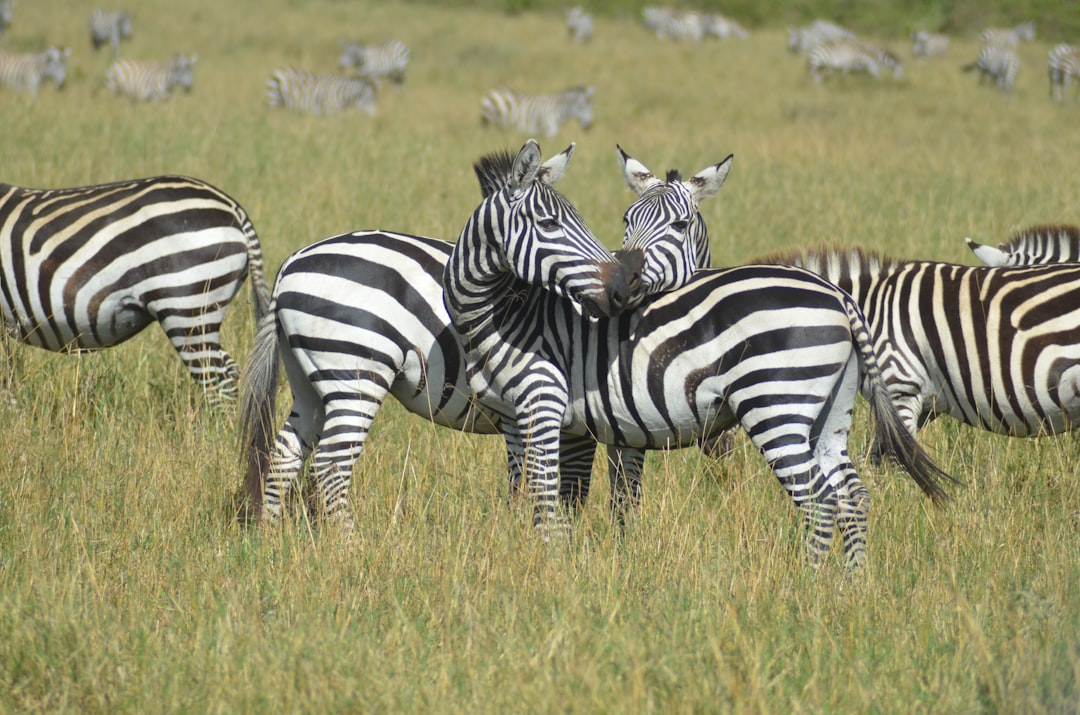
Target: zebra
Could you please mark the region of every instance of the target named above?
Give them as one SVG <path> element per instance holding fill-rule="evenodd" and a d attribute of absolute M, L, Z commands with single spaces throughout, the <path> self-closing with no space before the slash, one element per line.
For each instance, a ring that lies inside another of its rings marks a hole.
<path fill-rule="evenodd" d="M 15 54 L 0 50 L 0 86 L 17 91 L 25 91 L 36 96 L 43 81 L 49 78 L 55 83 L 58 89 L 62 89 L 65 83 L 67 67 L 66 62 L 71 53 L 69 48 L 48 47 L 40 53 L 22 54 Z"/>
<path fill-rule="evenodd" d="M 950 42 L 949 36 L 942 34 L 938 34 L 920 30 L 912 33 L 912 54 L 918 57 L 923 57 L 927 58 L 943 56 L 948 53 Z"/>
<path fill-rule="evenodd" d="M 576 86 L 556 94 L 525 94 L 506 88 L 493 90 L 481 101 L 481 124 L 513 129 L 523 133 L 538 134 L 548 137 L 554 136 L 561 125 L 571 118 L 576 119 L 586 131 L 591 125 L 593 118 L 592 100 L 594 87 Z"/>
<path fill-rule="evenodd" d="M 822 42 L 845 40 L 855 42 L 859 39 L 855 33 L 832 22 L 818 19 L 806 27 L 796 28 L 788 27 L 788 50 L 796 54 L 805 54 Z"/>
<path fill-rule="evenodd" d="M 126 59 L 119 59 L 113 62 L 106 74 L 104 85 L 115 94 L 123 95 L 135 101 L 147 101 L 154 102 L 167 99 L 174 88 L 181 87 L 187 92 L 191 91 L 194 67 L 198 57 L 194 55 L 188 56 L 178 54 L 166 62 L 145 62 Z"/>
<path fill-rule="evenodd" d="M 357 75 L 369 79 L 376 87 L 380 87 L 380 79 L 385 77 L 396 85 L 404 84 L 406 67 L 409 59 L 409 49 L 401 41 L 394 39 L 380 45 L 364 45 L 356 43 L 343 43 L 339 63 L 342 70 L 354 70 Z"/>
<path fill-rule="evenodd" d="M 706 20 L 701 14 L 693 11 L 685 11 L 667 7 L 645 7 L 642 11 L 642 22 L 645 27 L 654 31 L 659 39 L 668 39 L 676 41 L 686 41 L 699 42 L 704 38 L 706 30 Z"/>
<path fill-rule="evenodd" d="M 1000 90 L 1006 93 L 1011 92 L 1020 66 L 1020 59 L 1012 48 L 995 44 L 984 44 L 981 48 L 976 60 L 962 67 L 964 72 L 968 72 L 978 69 L 980 86 L 987 81 L 993 81 Z"/>
<path fill-rule="evenodd" d="M 244 485 L 257 520 L 276 521 L 302 465 L 316 446 L 319 456 L 313 470 L 339 491 L 322 494 L 323 509 L 350 524 L 343 505 L 353 464 L 361 455 L 369 429 L 388 393 L 413 413 L 458 431 L 498 434 L 497 416 L 478 407 L 468 386 L 463 349 L 454 337 L 443 300 L 442 277 L 453 244 L 444 240 L 380 231 L 360 231 L 323 239 L 288 256 L 278 274 L 268 312 L 260 324 L 242 384 L 241 421 L 248 472 Z M 685 181 L 660 182 L 640 163 L 619 150 L 625 176 L 632 187 L 662 184 L 695 206 L 684 232 L 708 262 L 708 237 L 704 222 L 696 210 L 697 202 L 718 191 L 726 179 L 731 157 Z M 577 440 L 564 453 L 562 500 L 573 509 L 586 499 L 596 442 Z M 274 438 L 273 427 L 279 351 L 286 368 L 294 402 L 288 420 Z M 609 449 L 614 500 L 619 485 L 640 483 L 641 458 L 624 449 L 617 456 Z M 616 471 L 623 462 L 638 472 L 625 478 Z M 517 474 L 510 479 L 511 495 L 521 491 Z M 342 383 L 325 380 L 330 375 L 342 376 Z"/>
<path fill-rule="evenodd" d="M 1080 265 L 1068 264 L 994 268 L 927 261 L 902 261 L 857 249 L 820 248 L 812 251 L 779 253 L 757 260 L 807 268 L 851 294 L 867 317 L 889 391 L 908 431 L 912 435 L 937 416 L 946 414 L 963 423 L 997 433 L 1015 436 L 1032 436 L 1065 432 L 1080 419 L 1080 345 L 1072 316 L 1080 311 Z"/>
<path fill-rule="evenodd" d="M 0 35 L 2 35 L 12 23 L 13 19 L 13 13 L 15 4 L 13 0 L 0 0 Z"/>
<path fill-rule="evenodd" d="M 903 76 L 903 67 L 898 58 L 889 50 L 866 43 L 848 40 L 832 40 L 818 43 L 806 53 L 808 74 L 818 83 L 824 76 L 839 73 L 844 75 L 865 72 L 876 78 L 883 68 L 890 70 L 896 80 Z"/>
<path fill-rule="evenodd" d="M 966 244 L 983 263 L 990 267 L 1038 265 L 1057 263 L 1080 263 L 1080 227 L 1069 225 L 1042 225 L 1033 226 L 1017 232 L 1006 241 L 996 247 L 977 243 L 969 237 L 965 239 Z"/>
<path fill-rule="evenodd" d="M 731 38 L 744 39 L 749 37 L 749 32 L 738 22 L 718 13 L 715 13 L 704 16 L 704 33 L 709 36 L 714 36 L 720 39 L 727 39 Z"/>
<path fill-rule="evenodd" d="M 270 106 L 281 107 L 295 111 L 320 115 L 327 115 L 355 108 L 371 116 L 376 115 L 376 88 L 372 81 L 364 77 L 346 77 L 317 75 L 292 67 L 287 67 L 274 72 L 267 84 L 267 95 Z"/>
<path fill-rule="evenodd" d="M 236 364 L 220 344 L 219 331 L 228 307 L 246 276 L 250 276 L 257 318 L 261 316 L 269 302 L 260 243 L 248 215 L 234 199 L 204 181 L 184 176 L 159 176 L 99 185 L 56 189 L 34 189 L 0 184 L 0 306 L 6 331 L 24 343 L 52 351 L 78 352 L 112 347 L 132 337 L 155 321 L 159 323 L 194 380 L 202 387 L 212 405 L 235 399 L 239 374 Z"/>
<path fill-rule="evenodd" d="M 502 180 L 501 187 L 477 208 L 455 244 L 444 274 L 445 299 L 451 322 L 465 349 L 469 382 L 480 404 L 499 415 L 507 441 L 515 444 L 535 502 L 533 523 L 546 539 L 568 532 L 557 508 L 561 433 L 589 437 L 604 443 L 639 448 L 684 446 L 733 424 L 742 423 L 794 501 L 807 524 L 807 560 L 815 565 L 829 549 L 835 527 L 841 528 L 849 569 L 864 564 L 868 495 L 846 453 L 852 410 L 862 374 L 867 377 L 878 436 L 935 502 L 948 497 L 938 480 L 945 476 L 904 429 L 885 388 L 861 313 L 847 294 L 812 273 L 792 267 L 764 266 L 699 271 L 685 287 L 647 298 L 640 308 L 620 311 L 619 283 L 610 279 L 610 263 L 568 201 L 550 186 L 564 174 L 573 147 L 541 165 L 538 145 L 531 139 L 518 154 L 487 155 L 478 162 L 477 172 Z M 619 257 L 628 268 L 645 257 L 631 249 Z"/>
<path fill-rule="evenodd" d="M 982 46 L 992 46 L 1004 49 L 1014 49 L 1022 42 L 1035 40 L 1035 24 L 1031 22 L 1025 22 L 1011 28 L 987 28 L 979 35 Z"/>
<path fill-rule="evenodd" d="M 566 10 L 566 16 L 567 34 L 573 42 L 583 43 L 591 41 L 593 33 L 593 17 L 580 6 L 576 6 Z"/>
<path fill-rule="evenodd" d="M 133 23 L 129 13 L 122 11 L 114 12 L 101 9 L 96 9 L 90 14 L 89 25 L 91 43 L 95 52 L 102 46 L 107 44 L 112 47 L 114 59 L 119 56 L 119 45 L 120 41 L 131 37 L 133 30 Z"/>
<path fill-rule="evenodd" d="M 1049 51 L 1048 60 L 1048 70 L 1050 85 L 1050 94 L 1053 99 L 1060 100 L 1065 99 L 1071 79 L 1080 80 L 1080 46 L 1065 44 L 1057 44 Z"/>

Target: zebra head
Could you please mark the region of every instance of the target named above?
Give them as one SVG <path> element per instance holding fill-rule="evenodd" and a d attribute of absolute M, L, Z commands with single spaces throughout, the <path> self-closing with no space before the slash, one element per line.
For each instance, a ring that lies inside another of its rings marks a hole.
<path fill-rule="evenodd" d="M 724 183 L 729 172 L 733 154 L 715 165 L 706 168 L 684 181 L 677 171 L 671 171 L 663 182 L 640 162 L 627 154 L 621 147 L 617 146 L 626 182 L 639 197 L 624 213 L 625 230 L 622 247 L 616 255 L 638 253 L 643 264 L 641 275 L 641 292 L 636 298 L 685 285 L 698 268 L 708 268 L 711 260 L 707 228 L 698 208 L 701 200 L 715 194 Z"/>
<path fill-rule="evenodd" d="M 615 315 L 626 307 L 640 261 L 632 258 L 620 260 L 600 244 L 572 203 L 552 186 L 564 175 L 575 144 L 542 163 L 539 144 L 531 138 L 516 155 L 502 152 L 482 157 L 474 167 L 485 198 L 463 231 L 455 250 L 471 244 L 476 254 L 471 257 L 468 269 L 478 281 L 489 275 L 488 282 L 514 277 L 528 284 L 544 288 L 580 304 L 590 315 Z"/>
<path fill-rule="evenodd" d="M 593 110 L 591 101 L 595 91 L 595 87 L 576 87 L 564 92 L 565 110 L 565 117 L 570 118 L 575 118 L 580 124 L 584 130 L 588 130 L 591 126 L 593 119 Z"/>
<path fill-rule="evenodd" d="M 168 66 L 168 84 L 169 88 L 177 86 L 183 87 L 186 92 L 190 92 L 192 87 L 193 77 L 194 65 L 198 57 L 197 55 L 186 56 L 178 54 L 173 57 Z"/>
<path fill-rule="evenodd" d="M 58 89 L 63 88 L 66 78 L 66 62 L 71 52 L 70 48 L 61 49 L 54 47 L 48 47 L 40 56 L 39 54 L 42 69 L 41 74 L 42 79 L 50 78 L 55 82 Z"/>

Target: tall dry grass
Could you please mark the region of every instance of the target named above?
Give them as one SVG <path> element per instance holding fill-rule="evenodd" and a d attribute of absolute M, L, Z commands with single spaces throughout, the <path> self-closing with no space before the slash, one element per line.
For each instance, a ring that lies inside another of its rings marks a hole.
<path fill-rule="evenodd" d="M 531 531 L 525 509 L 506 509 L 501 441 L 439 429 L 386 404 L 353 477 L 352 502 L 361 529 L 349 545 L 300 516 L 275 531 L 244 530 L 233 519 L 239 471 L 233 415 L 208 413 L 164 337 L 152 327 L 130 343 L 96 355 L 61 356 L 21 347 L 13 351 L 17 404 L 0 407 L 0 710 L 13 711 L 148 712 L 348 711 L 529 712 L 1064 712 L 1079 708 L 1080 623 L 1077 451 L 1074 437 L 1013 441 L 941 421 L 924 430 L 923 441 L 946 469 L 966 481 L 946 510 L 931 509 L 904 474 L 858 462 L 873 499 L 867 573 L 851 582 L 836 554 L 819 573 L 798 566 L 799 523 L 789 501 L 744 439 L 722 464 L 690 450 L 649 455 L 641 519 L 620 539 L 607 519 L 602 469 L 571 543 L 545 548 Z M 254 217 L 271 270 L 302 244 L 346 230 L 378 227 L 454 238 L 480 197 L 469 164 L 484 152 L 520 146 L 525 137 L 480 129 L 478 100 L 490 88 L 506 84 L 543 92 L 582 82 L 597 85 L 596 125 L 588 134 L 573 125 L 542 143 L 546 154 L 579 142 L 563 189 L 610 247 L 621 238 L 621 213 L 632 197 L 618 173 L 616 142 L 658 172 L 674 166 L 689 174 L 734 152 L 734 169 L 723 190 L 703 207 L 719 262 L 734 262 L 780 248 L 836 241 L 904 256 L 970 262 L 962 237 L 994 242 L 1033 222 L 1078 222 L 1076 102 L 1053 105 L 1044 80 L 1045 44 L 1022 47 L 1022 72 L 1012 97 L 980 87 L 959 69 L 976 47 L 960 39 L 947 59 L 919 63 L 897 45 L 908 69 L 902 82 L 850 79 L 815 87 L 786 47 L 783 28 L 759 32 L 747 41 L 690 46 L 660 43 L 630 20 L 600 18 L 592 45 L 570 46 L 559 14 L 500 14 L 376 2 L 143 2 L 125 56 L 160 59 L 178 51 L 199 53 L 194 92 L 159 106 L 132 105 L 97 88 L 109 59 L 90 52 L 85 22 L 94 2 L 22 2 L 3 45 L 24 50 L 55 41 L 73 46 L 71 86 L 33 98 L 1 93 L 3 181 L 30 186 L 68 186 L 176 171 L 204 178 L 233 194 Z M 393 37 L 414 48 L 405 88 L 382 94 L 379 116 L 305 117 L 267 109 L 262 84 L 282 64 L 333 71 L 339 40 Z M 242 362 L 253 333 L 246 290 L 226 324 L 226 344 Z M 852 450 L 863 453 L 867 415 L 860 409 Z"/>

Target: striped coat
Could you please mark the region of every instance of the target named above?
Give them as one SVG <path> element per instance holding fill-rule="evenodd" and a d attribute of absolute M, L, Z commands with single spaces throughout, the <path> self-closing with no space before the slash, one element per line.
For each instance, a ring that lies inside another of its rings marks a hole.
<path fill-rule="evenodd" d="M 573 118 L 585 129 L 590 128 L 593 118 L 593 111 L 591 101 L 595 89 L 591 87 L 574 87 L 557 94 L 546 94 L 528 95 L 509 89 L 497 89 L 490 92 L 481 102 L 481 123 L 488 125 L 513 129 L 523 133 L 548 137 L 555 135 L 562 124 Z"/>
<path fill-rule="evenodd" d="M 177 54 L 168 62 L 144 62 L 127 59 L 116 60 L 108 70 L 105 79 L 105 86 L 116 94 L 125 96 L 134 101 L 144 101 L 153 102 L 166 100 L 174 88 L 181 88 L 188 93 L 192 89 L 194 65 L 197 60 L 197 55 L 186 56 Z"/>
<path fill-rule="evenodd" d="M 280 107 L 298 112 L 320 115 L 336 114 L 351 109 L 356 109 L 373 116 L 376 112 L 376 87 L 369 79 L 362 77 L 345 77 L 317 75 L 292 67 L 276 70 L 266 85 L 268 104 L 273 107 Z"/>
<path fill-rule="evenodd" d="M 66 62 L 71 50 L 50 47 L 41 53 L 27 54 L 15 54 L 0 50 L 0 86 L 11 90 L 27 92 L 36 96 L 43 81 L 50 79 L 61 89 L 64 85 L 67 70 Z"/>

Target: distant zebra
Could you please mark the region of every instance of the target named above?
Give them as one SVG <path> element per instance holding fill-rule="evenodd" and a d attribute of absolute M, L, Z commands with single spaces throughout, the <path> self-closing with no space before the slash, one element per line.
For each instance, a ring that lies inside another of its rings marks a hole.
<path fill-rule="evenodd" d="M 374 116 L 377 108 L 374 83 L 364 77 L 344 77 L 317 75 L 292 67 L 287 67 L 274 72 L 267 84 L 268 103 L 272 106 L 281 107 L 295 111 L 320 115 L 327 115 L 341 112 L 354 108 Z"/>
<path fill-rule="evenodd" d="M 987 28 L 980 35 L 980 39 L 983 46 L 991 46 L 1006 49 L 1015 49 L 1021 42 L 1035 40 L 1035 24 L 1031 22 L 1026 22 L 1011 28 Z"/>
<path fill-rule="evenodd" d="M 1048 69 L 1051 97 L 1060 101 L 1066 98 L 1070 81 L 1075 80 L 1080 81 L 1080 46 L 1065 44 L 1057 44 L 1049 51 L 1048 60 Z"/>
<path fill-rule="evenodd" d="M 808 268 L 852 295 L 866 316 L 888 389 L 910 434 L 943 413 L 969 425 L 1012 436 L 1031 436 L 1063 432 L 1080 423 L 1080 343 L 1075 316 L 1080 314 L 1080 264 L 990 268 L 925 261 L 900 261 L 855 249 L 823 249 L 814 251 L 779 253 L 760 260 Z"/>
<path fill-rule="evenodd" d="M 114 12 L 101 9 L 96 9 L 91 13 L 89 21 L 90 37 L 94 51 L 107 44 L 112 47 L 114 58 L 119 56 L 119 42 L 132 36 L 133 24 L 130 15 L 123 11 Z"/>
<path fill-rule="evenodd" d="M 380 84 L 380 79 L 385 78 L 397 85 L 404 84 L 406 67 L 409 59 L 409 49 L 400 41 L 395 39 L 380 45 L 363 45 L 355 43 L 343 43 L 339 64 L 344 71 L 352 70 L 359 76 L 369 79 L 377 88 Z"/>
<path fill-rule="evenodd" d="M 947 35 L 931 33 L 926 31 L 915 31 L 912 36 L 912 52 L 914 56 L 929 58 L 942 56 L 948 53 L 950 43 L 950 39 Z"/>
<path fill-rule="evenodd" d="M 42 52 L 30 54 L 15 54 L 0 50 L 0 86 L 12 90 L 28 92 L 36 96 L 43 81 L 47 79 L 54 81 L 58 89 L 63 87 L 66 77 L 66 61 L 70 54 L 70 49 L 66 48 L 62 50 L 55 47 L 50 47 Z"/>
<path fill-rule="evenodd" d="M 1016 233 L 1007 240 L 996 247 L 980 244 L 969 238 L 965 238 L 967 245 L 978 258 L 985 264 L 992 267 L 1005 266 L 1021 266 L 1080 262 L 1080 227 L 1069 225 L 1046 225 L 1029 227 Z"/>
<path fill-rule="evenodd" d="M 388 393 L 394 395 L 409 411 L 453 429 L 479 433 L 498 433 L 497 416 L 478 408 L 468 386 L 463 349 L 454 336 L 443 300 L 442 277 L 453 244 L 444 240 L 378 231 L 362 231 L 324 239 L 286 257 L 275 283 L 271 305 L 260 327 L 245 373 L 241 419 L 249 470 L 245 487 L 258 519 L 275 521 L 304 461 L 318 447 L 319 461 L 313 467 L 321 482 L 336 487 L 325 494 L 320 490 L 324 508 L 332 515 L 342 510 L 353 465 L 361 455 L 371 425 Z M 693 203 L 694 211 L 682 233 L 708 257 L 708 235 L 695 205 L 718 189 L 727 175 L 727 161 L 704 170 L 685 182 L 668 182 L 667 190 Z M 596 442 L 581 439 L 564 453 L 562 500 L 572 507 L 585 500 Z M 281 352 L 294 400 L 288 420 L 274 438 L 277 354 Z M 643 187 L 659 183 L 649 171 L 620 150 L 627 181 Z M 625 478 L 613 471 L 612 498 L 623 492 L 618 485 L 640 483 L 640 456 L 610 457 L 610 464 L 636 464 L 636 473 Z M 641 246 L 648 258 L 661 264 L 668 260 L 664 247 Z M 520 477 L 511 477 L 511 494 L 521 489 Z M 659 272 L 643 278 L 661 283 L 667 278 Z M 335 517 L 348 524 L 347 511 Z M 650 292 L 664 286 L 646 286 Z M 337 374 L 341 380 L 324 379 Z"/>
<path fill-rule="evenodd" d="M 0 0 L 0 34 L 3 34 L 11 24 L 13 20 L 14 0 Z"/>
<path fill-rule="evenodd" d="M 727 39 L 731 38 L 742 39 L 749 37 L 749 32 L 738 22 L 718 13 L 714 13 L 704 16 L 704 30 L 706 35 L 710 36 L 714 36 L 720 39 Z"/>
<path fill-rule="evenodd" d="M 25 343 L 53 351 L 81 351 L 112 347 L 134 336 L 151 323 L 158 322 L 194 379 L 203 387 L 212 403 L 236 398 L 237 366 L 220 344 L 219 331 L 227 308 L 249 273 L 258 317 L 269 303 L 259 240 L 246 212 L 235 200 L 201 180 L 178 176 L 161 176 L 101 185 L 59 189 L 30 189 L 0 184 L 0 307 L 8 333 Z"/>
<path fill-rule="evenodd" d="M 824 42 L 844 40 L 854 42 L 858 40 L 857 35 L 853 32 L 834 23 L 823 20 L 816 20 L 806 27 L 794 28 L 788 28 L 788 50 L 797 54 L 805 54 L 819 44 Z"/>
<path fill-rule="evenodd" d="M 979 73 L 979 85 L 991 80 L 1002 92 L 1011 92 L 1020 66 L 1020 59 L 1012 48 L 991 44 L 982 46 L 975 62 L 963 66 L 963 72 L 969 72 L 977 69 Z"/>
<path fill-rule="evenodd" d="M 506 88 L 493 90 L 483 98 L 481 105 L 481 123 L 511 129 L 526 133 L 550 137 L 556 134 L 563 123 L 572 118 L 577 120 L 584 129 L 589 129 L 593 119 L 592 98 L 595 88 L 578 86 L 556 94 L 525 94 Z"/>
<path fill-rule="evenodd" d="M 105 77 L 105 86 L 116 94 L 125 96 L 135 101 L 147 101 L 154 102 L 167 99 L 174 88 L 179 87 L 188 92 L 192 89 L 194 65 L 197 60 L 197 55 L 186 56 L 178 54 L 166 62 L 144 62 L 127 59 L 120 59 L 113 62 Z"/>
<path fill-rule="evenodd" d="M 566 20 L 568 36 L 574 41 L 580 43 L 585 43 L 592 39 L 593 31 L 593 18 L 581 6 L 576 6 L 566 11 Z"/>
<path fill-rule="evenodd" d="M 534 523 L 547 538 L 567 532 L 557 506 L 562 433 L 593 436 L 603 442 L 637 448 L 681 447 L 738 422 L 742 424 L 797 506 L 807 527 L 807 559 L 815 566 L 828 550 L 837 526 L 842 531 L 849 568 L 864 564 L 868 495 L 846 453 L 851 414 L 862 375 L 873 386 L 871 403 L 880 437 L 928 494 L 939 500 L 946 496 L 937 480 L 943 475 L 904 429 L 886 393 L 861 315 L 850 297 L 812 273 L 789 267 L 764 266 L 700 272 L 687 286 L 649 298 L 642 308 L 607 317 L 621 309 L 619 272 L 565 198 L 550 186 L 564 174 L 570 149 L 541 165 L 538 146 L 530 141 L 518 154 L 483 157 L 477 171 L 502 179 L 501 187 L 477 208 L 455 244 L 443 277 L 447 308 L 466 353 L 470 383 L 480 403 L 501 416 L 505 436 L 521 445 L 520 459 L 535 502 Z M 626 251 L 620 263 L 632 267 L 636 251 Z"/>
<path fill-rule="evenodd" d="M 679 10 L 667 7 L 645 7 L 642 11 L 642 22 L 645 27 L 654 31 L 659 39 L 668 39 L 676 41 L 684 41 L 699 42 L 705 37 L 706 25 L 705 19 L 699 12 Z"/>
<path fill-rule="evenodd" d="M 806 57 L 808 73 L 817 82 L 821 82 L 823 77 L 838 74 L 845 75 L 859 73 L 866 73 L 876 78 L 880 76 L 882 69 L 889 70 L 897 80 L 902 77 L 903 67 L 899 60 L 891 51 L 867 43 L 847 40 L 833 40 L 819 43 L 808 51 Z"/>

